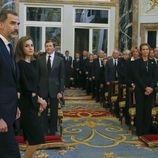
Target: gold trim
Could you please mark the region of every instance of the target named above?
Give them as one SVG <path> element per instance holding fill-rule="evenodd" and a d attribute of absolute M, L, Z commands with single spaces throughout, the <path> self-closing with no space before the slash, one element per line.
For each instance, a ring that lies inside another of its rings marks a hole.
<path fill-rule="evenodd" d="M 139 14 L 138 16 L 139 12 L 139 1 L 137 0 L 133 0 L 133 5 L 132 3 L 133 7 L 133 25 L 132 38 L 133 36 L 132 41 L 132 46 L 135 47 L 138 45 L 138 18 Z"/>
<path fill-rule="evenodd" d="M 99 5 L 103 6 L 101 5 L 108 6 L 115 6 L 116 2 L 116 0 L 112 0 L 108 2 L 107 0 L 33 0 L 35 1 L 29 0 L 19 0 L 19 2 L 34 3 L 46 3 L 44 4 L 48 3 L 51 4 L 49 3 L 58 4 L 69 4 L 84 5 Z"/>
<path fill-rule="evenodd" d="M 145 40 L 146 31 L 149 30 L 158 30 L 158 23 L 141 23 L 140 26 L 140 31 L 141 43 L 147 42 Z"/>
<path fill-rule="evenodd" d="M 119 1 L 117 1 L 115 7 L 116 7 L 115 10 L 115 32 L 114 37 L 115 39 L 114 44 L 114 48 L 119 49 L 119 26 L 118 28 L 119 24 Z M 110 34 L 109 33 L 109 35 L 110 35 Z"/>

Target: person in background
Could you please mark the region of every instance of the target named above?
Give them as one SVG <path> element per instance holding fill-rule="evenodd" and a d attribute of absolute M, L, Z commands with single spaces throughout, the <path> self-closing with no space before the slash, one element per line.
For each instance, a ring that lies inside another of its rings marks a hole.
<path fill-rule="evenodd" d="M 130 79 L 129 80 L 129 75 L 131 75 L 132 76 L 129 71 L 129 65 L 131 64 L 130 57 L 130 51 L 128 50 L 124 50 L 122 54 L 122 58 L 121 56 L 120 61 L 118 65 L 118 73 L 119 87 L 119 91 L 118 100 L 119 102 L 123 100 L 121 99 L 125 100 L 123 99 L 125 96 L 126 104 L 124 111 L 125 118 L 126 124 L 129 124 L 130 121 L 129 118 L 129 102 L 128 84 Z"/>
<path fill-rule="evenodd" d="M 33 57 L 34 51 L 34 46 L 31 37 L 23 36 L 18 41 L 16 47 L 16 57 L 18 64 L 20 77 L 19 78 L 18 92 L 20 97 L 19 102 L 20 103 L 19 107 L 21 111 L 21 124 L 23 131 L 24 136 L 25 138 L 28 142 L 28 146 L 25 152 L 24 157 L 25 158 L 32 158 L 33 153 L 37 150 L 40 144 L 44 143 L 44 135 L 40 122 L 39 114 L 45 110 L 47 105 L 46 101 L 41 98 L 40 94 L 39 83 L 39 79 L 40 73 L 39 64 L 35 58 Z"/>
<path fill-rule="evenodd" d="M 56 46 L 53 40 L 52 39 L 48 39 L 45 43 L 45 54 L 44 52 L 40 58 L 39 57 L 40 70 L 42 73 L 40 77 L 39 86 L 41 90 L 42 88 L 41 96 L 45 99 L 50 103 L 49 105 L 50 111 L 49 122 L 48 119 L 48 106 L 45 112 L 43 113 L 42 118 L 42 123 L 45 134 L 55 135 L 58 129 L 57 128 L 58 109 L 58 105 L 59 99 L 62 99 L 63 97 L 64 88 L 65 74 L 65 67 L 64 63 L 63 58 L 59 56 L 55 50 L 55 46 Z"/>
<path fill-rule="evenodd" d="M 134 80 L 133 82 L 134 78 L 133 80 L 133 74 L 135 70 L 134 64 L 136 60 L 140 58 L 139 51 L 137 47 L 133 47 L 130 52 L 131 52 L 131 56 L 126 66 L 127 66 L 126 82 L 127 87 L 126 100 L 125 115 L 125 123 L 128 125 L 130 125 L 130 123 L 129 108 L 134 105 L 135 105 L 134 99 L 135 100 L 133 96 L 134 96 L 134 89 L 132 88 L 134 83 L 133 84 Z"/>
<path fill-rule="evenodd" d="M 93 82 L 92 78 L 93 74 L 92 74 L 94 67 L 93 58 L 93 54 L 90 54 L 88 58 L 88 60 L 86 68 L 86 76 L 87 74 L 86 83 L 86 89 L 87 95 L 91 94 L 93 89 Z"/>
<path fill-rule="evenodd" d="M 65 86 L 66 88 L 70 88 L 71 79 L 70 81 L 70 79 L 72 75 L 72 66 L 71 68 L 72 64 L 72 58 L 69 54 L 69 51 L 67 50 L 66 49 L 64 58 L 65 64 Z"/>
<path fill-rule="evenodd" d="M 115 49 L 112 54 L 112 57 L 109 59 L 108 60 L 106 65 L 107 71 L 107 82 L 106 82 L 108 89 L 108 99 L 110 111 L 112 108 L 111 96 L 114 94 L 112 94 L 114 85 L 114 81 L 118 81 L 118 65 L 120 61 L 119 58 L 119 51 Z M 117 113 L 118 116 L 118 109 L 116 113 Z"/>
<path fill-rule="evenodd" d="M 127 77 L 128 69 L 129 62 L 130 56 L 130 51 L 128 50 L 124 50 L 122 54 L 122 58 L 121 56 L 120 61 L 118 65 L 118 79 L 120 84 L 126 84 L 127 83 L 127 79 L 128 75 Z"/>
<path fill-rule="evenodd" d="M 89 52 L 87 50 L 83 50 L 82 54 L 80 58 L 80 62 L 81 76 L 81 82 L 80 80 L 82 87 L 82 89 L 85 90 L 86 88 L 86 81 L 85 83 L 86 79 L 86 75 L 87 76 L 85 72 L 86 72 L 86 67 L 87 65 Z"/>
<path fill-rule="evenodd" d="M 20 24 L 18 15 L 16 12 L 8 10 L 2 10 L 0 13 L 0 157 L 3 158 L 20 158 L 20 154 L 18 146 L 16 142 L 15 137 L 13 126 L 15 119 L 20 117 L 20 112 L 18 108 L 17 107 L 17 88 L 18 74 L 17 67 L 15 62 L 14 55 L 11 43 L 10 43 L 12 39 L 18 36 L 19 24 Z"/>
<path fill-rule="evenodd" d="M 155 49 L 151 48 L 149 53 L 149 57 L 150 59 L 154 59 L 154 50 Z"/>
<path fill-rule="evenodd" d="M 94 60 L 95 60 L 99 57 L 98 56 L 95 52 L 93 55 Z"/>
<path fill-rule="evenodd" d="M 73 66 L 75 79 L 75 83 L 76 87 L 81 87 L 81 82 L 80 84 L 81 78 L 81 68 L 80 63 L 81 65 L 80 60 L 80 55 L 81 54 L 77 53 L 76 52 L 75 57 L 73 61 Z"/>
<path fill-rule="evenodd" d="M 154 99 L 154 89 L 156 84 L 156 80 L 155 62 L 149 58 L 150 46 L 146 43 L 142 43 L 140 46 L 140 59 L 136 60 L 134 64 L 135 68 L 135 70 L 133 73 L 134 79 L 134 83 L 133 87 L 135 88 L 136 108 L 136 134 L 137 136 L 141 136 L 146 134 L 150 134 L 152 125 L 152 117 L 151 113 Z"/>
<path fill-rule="evenodd" d="M 154 101 L 154 105 L 158 105 L 158 101 L 156 95 L 157 97 L 158 91 L 158 48 L 157 46 L 154 50 L 154 59 L 156 66 L 156 83 L 155 94 Z"/>
<path fill-rule="evenodd" d="M 100 101 L 101 93 L 102 89 L 103 91 L 104 76 L 104 70 L 103 63 L 104 51 L 100 50 L 102 51 L 99 52 L 98 59 L 94 60 L 94 64 L 93 64 L 94 66 L 92 67 L 94 67 L 92 71 L 93 71 L 92 73 L 92 75 L 93 73 L 92 78 L 95 82 L 95 96 L 96 102 L 99 102 Z"/>
<path fill-rule="evenodd" d="M 157 87 L 158 85 L 158 48 L 157 46 L 154 50 L 154 58 L 156 65 L 156 75 Z"/>

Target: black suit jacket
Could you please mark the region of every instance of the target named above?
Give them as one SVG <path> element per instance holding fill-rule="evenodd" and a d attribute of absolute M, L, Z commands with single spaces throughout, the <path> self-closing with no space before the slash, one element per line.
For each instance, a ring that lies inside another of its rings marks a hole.
<path fill-rule="evenodd" d="M 6 46 L 2 40 L 1 38 L 0 40 L 0 118 L 3 118 L 7 123 L 11 125 L 15 120 L 17 104 L 17 70 L 16 72 L 12 63 L 11 58 L 7 49 Z"/>
<path fill-rule="evenodd" d="M 68 61 L 65 56 L 64 58 L 65 64 L 65 75 L 66 73 L 65 77 L 69 79 L 71 75 L 72 71 L 71 64 L 72 66 L 72 57 L 70 56 L 68 56 Z"/>
<path fill-rule="evenodd" d="M 141 57 L 140 59 L 136 60 L 134 64 L 135 69 L 133 73 L 134 82 L 136 86 L 136 88 L 138 88 L 142 91 L 144 92 L 146 87 L 150 87 L 154 88 L 156 85 L 156 66 L 154 61 L 149 59 L 147 63 L 147 66 L 146 64 Z"/>
<path fill-rule="evenodd" d="M 80 60 L 78 60 L 74 59 L 73 61 L 73 65 L 74 71 L 80 71 L 81 70 L 80 65 Z"/>
<path fill-rule="evenodd" d="M 109 81 L 115 81 L 115 68 L 113 63 L 113 59 L 109 59 L 107 62 L 106 66 L 107 70 L 107 81 L 111 82 Z M 118 58 L 118 65 L 120 61 L 119 60 Z"/>
<path fill-rule="evenodd" d="M 95 76 L 95 80 L 100 83 L 103 83 L 104 81 L 104 67 L 102 67 L 104 66 L 100 67 L 99 59 L 95 59 L 97 60 L 94 60 L 94 67 L 93 65 L 92 75 Z"/>
<path fill-rule="evenodd" d="M 70 66 L 71 68 L 72 62 L 72 57 L 70 56 L 69 55 L 67 60 L 65 55 L 64 59 L 65 60 L 65 64 L 66 66 Z"/>
<path fill-rule="evenodd" d="M 156 76 L 156 83 L 158 87 L 158 61 L 156 62 L 155 60 L 156 69 L 155 67 L 156 74 L 155 78 Z"/>
<path fill-rule="evenodd" d="M 53 64 L 51 70 L 50 75 L 48 75 L 48 73 L 46 61 L 46 53 L 44 53 L 39 59 L 40 71 L 40 73 L 41 71 L 39 84 L 40 94 L 43 98 L 47 98 L 48 97 L 48 93 L 51 97 L 55 97 L 56 99 L 57 93 L 65 91 L 64 90 L 64 73 L 65 75 L 64 68 L 64 63 L 63 58 L 62 58 L 55 53 Z"/>

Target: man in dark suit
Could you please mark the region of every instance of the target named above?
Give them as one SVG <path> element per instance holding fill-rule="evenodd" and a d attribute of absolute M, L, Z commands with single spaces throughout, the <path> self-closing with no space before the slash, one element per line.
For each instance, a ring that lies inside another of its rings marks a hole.
<path fill-rule="evenodd" d="M 158 105 L 157 94 L 158 96 L 158 48 L 157 46 L 154 50 L 154 54 L 155 66 L 156 67 L 155 70 L 156 71 L 155 75 L 156 81 L 156 85 L 154 95 L 154 105 Z"/>
<path fill-rule="evenodd" d="M 19 24 L 19 20 L 18 16 L 16 12 L 7 10 L 3 10 L 0 14 L 0 158 L 20 158 L 20 155 L 17 143 L 16 142 L 14 133 L 13 124 L 15 122 L 16 116 L 17 118 L 20 116 L 20 112 L 17 107 L 17 73 L 16 64 L 14 58 L 13 50 L 11 46 L 10 42 L 12 38 L 18 35 Z"/>
<path fill-rule="evenodd" d="M 81 83 L 80 84 L 81 76 L 81 68 L 80 63 L 81 65 L 80 60 L 80 55 L 81 54 L 77 53 L 76 52 L 75 57 L 73 61 L 73 67 L 75 75 L 75 83 L 76 87 L 80 87 Z"/>
<path fill-rule="evenodd" d="M 107 66 L 106 64 L 107 71 L 107 75 L 108 73 L 107 78 L 107 83 L 109 94 L 108 98 L 110 107 L 111 109 L 111 96 L 113 95 L 112 92 L 113 94 L 114 84 L 113 86 L 114 81 L 118 81 L 118 75 L 119 77 L 118 70 L 119 58 L 119 54 L 118 50 L 114 50 L 112 54 L 112 58 L 107 61 Z M 116 103 L 115 110 L 116 108 L 115 112 L 117 116 L 118 114 L 118 106 Z"/>
<path fill-rule="evenodd" d="M 156 86 L 158 87 L 158 48 L 157 46 L 154 50 L 154 58 L 156 65 L 156 83 L 157 85 Z"/>
<path fill-rule="evenodd" d="M 66 88 L 70 88 L 71 84 L 70 77 L 71 79 L 72 73 L 72 66 L 71 68 L 72 64 L 72 58 L 69 54 L 69 51 L 67 50 L 66 49 L 64 58 L 65 64 L 65 86 Z"/>
<path fill-rule="evenodd" d="M 117 81 L 118 79 L 118 69 L 117 65 L 118 67 L 119 57 L 118 59 L 119 55 L 119 52 L 116 50 L 114 50 L 112 54 L 112 58 L 108 60 L 107 64 L 108 78 L 107 77 L 108 82 Z"/>
<path fill-rule="evenodd" d="M 95 92 L 96 102 L 99 102 L 101 97 L 101 93 L 99 93 L 103 91 L 104 76 L 103 78 L 104 74 L 103 59 L 104 55 L 104 51 L 101 50 L 99 53 L 99 58 L 94 61 L 93 71 L 92 69 L 93 78 L 95 81 Z"/>
<path fill-rule="evenodd" d="M 50 125 L 49 130 L 51 131 L 48 133 L 54 136 L 57 130 L 57 126 L 58 108 L 58 99 L 62 98 L 63 93 L 64 89 L 64 63 L 63 58 L 56 54 L 55 49 L 55 44 L 52 39 L 45 41 L 45 49 L 46 53 L 42 54 L 42 55 L 39 59 L 40 69 L 41 73 L 40 82 L 39 86 L 41 90 L 41 96 L 47 100 L 51 101 L 50 102 Z M 43 115 L 43 119 L 41 120 L 45 121 L 41 124 L 45 125 L 48 124 L 48 115 L 46 111 Z M 45 132 L 47 135 L 47 127 L 44 127 Z"/>
<path fill-rule="evenodd" d="M 85 83 L 87 75 L 86 73 L 86 69 L 88 60 L 88 56 L 89 54 L 87 50 L 83 50 L 80 60 L 80 64 L 81 74 L 81 82 L 80 80 L 83 90 L 86 88 L 86 81 Z"/>

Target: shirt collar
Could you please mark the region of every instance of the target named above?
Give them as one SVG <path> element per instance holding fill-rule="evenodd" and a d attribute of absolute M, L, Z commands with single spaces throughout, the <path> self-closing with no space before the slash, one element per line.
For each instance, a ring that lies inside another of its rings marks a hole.
<path fill-rule="evenodd" d="M 118 61 L 118 59 L 114 59 L 113 57 L 113 62 L 117 61 L 116 62 Z"/>
<path fill-rule="evenodd" d="M 50 54 L 47 53 L 46 55 L 48 59 L 48 56 L 54 57 L 55 52 L 54 52 Z"/>
<path fill-rule="evenodd" d="M 5 44 L 6 46 L 10 43 L 4 36 L 0 34 L 0 37 Z"/>

